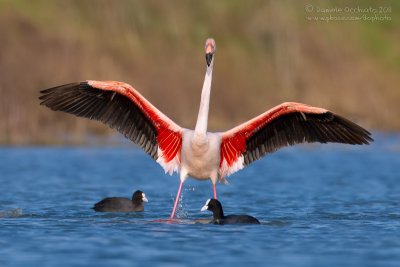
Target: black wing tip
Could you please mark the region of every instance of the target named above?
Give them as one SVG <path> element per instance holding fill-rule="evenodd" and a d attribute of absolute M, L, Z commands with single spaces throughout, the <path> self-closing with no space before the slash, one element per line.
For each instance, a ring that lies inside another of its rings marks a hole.
<path fill-rule="evenodd" d="M 79 87 L 83 84 L 86 85 L 89 83 L 86 81 L 82 81 L 84 82 L 77 82 L 69 83 L 45 89 L 40 91 L 41 94 L 47 94 L 52 92 L 56 90 L 64 89 L 69 88 L 74 88 Z"/>
<path fill-rule="evenodd" d="M 325 114 L 328 114 L 329 112 L 329 116 L 333 116 L 332 118 L 339 124 L 344 126 L 346 131 L 348 131 L 348 134 L 351 134 L 353 138 L 352 139 L 353 142 L 348 143 L 348 144 L 355 145 L 368 145 L 374 141 L 373 137 L 372 139 L 372 134 L 367 130 L 359 125 L 341 116 L 336 114 L 329 111 Z"/>
<path fill-rule="evenodd" d="M 155 127 L 138 106 L 127 97 L 115 91 L 109 90 L 104 90 L 91 85 L 89 81 L 83 81 L 58 86 L 47 89 L 41 91 L 40 104 L 54 111 L 62 111 L 77 116 L 99 121 L 120 132 L 126 137 L 138 145 L 154 159 L 157 159 L 157 148 L 156 131 Z"/>
<path fill-rule="evenodd" d="M 40 101 L 40 105 L 46 105 L 46 100 L 50 99 L 53 94 L 55 94 L 63 92 L 66 90 L 73 89 L 73 90 L 87 87 L 89 86 L 87 81 L 80 81 L 82 82 L 77 82 L 69 83 L 41 90 L 42 91 L 39 91 L 40 94 L 38 98 L 41 102 Z"/>
<path fill-rule="evenodd" d="M 243 154 L 244 158 L 244 164 L 248 165 L 269 153 L 272 153 L 283 147 L 305 142 L 310 143 L 316 142 L 323 143 L 337 143 L 353 145 L 368 145 L 374 141 L 371 133 L 359 125 L 330 111 L 320 113 L 292 113 L 282 116 L 271 123 L 269 129 L 266 127 L 257 134 L 253 135 L 246 143 L 247 151 Z M 284 129 L 290 129 L 289 133 L 285 133 Z"/>

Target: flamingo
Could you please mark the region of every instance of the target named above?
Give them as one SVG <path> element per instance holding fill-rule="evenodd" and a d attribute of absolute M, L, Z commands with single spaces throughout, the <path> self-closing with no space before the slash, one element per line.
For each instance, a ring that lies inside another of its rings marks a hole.
<path fill-rule="evenodd" d="M 280 148 L 306 142 L 316 142 L 325 143 L 330 142 L 357 145 L 368 144 L 373 141 L 369 132 L 360 126 L 328 110 L 300 103 L 290 102 L 283 103 L 236 127 L 225 132 L 207 132 L 210 95 L 216 48 L 215 40 L 209 37 L 205 44 L 206 72 L 201 94 L 201 100 L 196 124 L 194 130 L 183 128 L 169 118 L 152 104 L 130 85 L 124 82 L 87 80 L 54 87 L 41 91 L 41 104 L 55 111 L 63 111 L 78 116 L 100 121 L 123 134 L 127 138 L 138 145 L 158 163 L 171 175 L 175 172 L 179 172 L 180 182 L 170 218 L 174 218 L 183 183 L 189 177 L 201 180 L 210 180 L 213 188 L 213 196 L 217 200 L 216 181 L 227 183 L 226 177 L 240 170 L 266 155 L 274 152 Z"/>

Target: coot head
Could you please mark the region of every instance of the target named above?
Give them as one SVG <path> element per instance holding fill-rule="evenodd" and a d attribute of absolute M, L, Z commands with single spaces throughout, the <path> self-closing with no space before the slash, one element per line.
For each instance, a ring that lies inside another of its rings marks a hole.
<path fill-rule="evenodd" d="M 140 204 L 144 202 L 148 202 L 148 198 L 147 200 L 145 193 L 139 190 L 135 191 L 132 197 L 132 202 Z"/>
<path fill-rule="evenodd" d="M 218 219 L 223 219 L 224 217 L 224 215 L 221 203 L 216 199 L 208 199 L 205 204 L 201 209 L 201 211 L 210 210 L 212 213 L 213 211 L 213 216 L 215 220 Z"/>

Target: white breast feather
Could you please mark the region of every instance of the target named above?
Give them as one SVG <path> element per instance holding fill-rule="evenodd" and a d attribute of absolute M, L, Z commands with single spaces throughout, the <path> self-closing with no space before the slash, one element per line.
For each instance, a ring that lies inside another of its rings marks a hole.
<path fill-rule="evenodd" d="M 242 154 L 232 165 L 233 166 L 228 166 L 228 164 L 226 160 L 224 158 L 219 171 L 219 173 L 221 177 L 225 177 L 230 175 L 244 168 L 244 158 Z"/>
<path fill-rule="evenodd" d="M 171 161 L 167 162 L 165 162 L 165 159 L 164 159 L 162 150 L 158 147 L 157 154 L 158 154 L 157 163 L 158 163 L 163 167 L 164 171 L 170 175 L 171 175 L 175 172 L 179 173 L 180 159 L 180 155 L 178 152 L 176 155 Z"/>

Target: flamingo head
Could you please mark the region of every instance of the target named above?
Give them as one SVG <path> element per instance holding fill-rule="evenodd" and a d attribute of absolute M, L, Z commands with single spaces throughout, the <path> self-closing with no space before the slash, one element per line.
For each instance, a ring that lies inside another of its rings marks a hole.
<path fill-rule="evenodd" d="M 207 66 L 209 67 L 211 64 L 213 57 L 214 54 L 216 50 L 216 44 L 214 39 L 212 38 L 208 38 L 206 41 L 205 46 L 205 50 Z"/>

